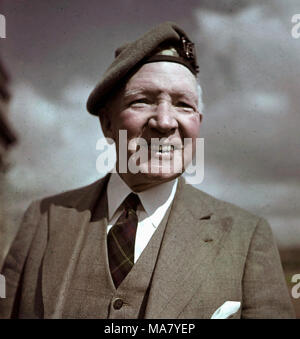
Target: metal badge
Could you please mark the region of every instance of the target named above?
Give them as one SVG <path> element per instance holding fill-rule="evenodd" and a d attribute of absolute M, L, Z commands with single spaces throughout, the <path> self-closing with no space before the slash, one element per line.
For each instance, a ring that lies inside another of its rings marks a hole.
<path fill-rule="evenodd" d="M 187 40 L 187 38 L 183 36 L 181 36 L 182 47 L 183 57 L 184 57 L 189 60 L 189 61 L 197 73 L 199 68 L 196 62 L 195 55 L 196 55 L 195 50 L 195 45 L 191 41 Z"/>
<path fill-rule="evenodd" d="M 191 42 L 186 40 L 186 38 L 182 36 L 181 38 L 183 50 L 185 54 L 185 56 L 189 59 L 194 59 L 195 51 L 194 43 Z"/>

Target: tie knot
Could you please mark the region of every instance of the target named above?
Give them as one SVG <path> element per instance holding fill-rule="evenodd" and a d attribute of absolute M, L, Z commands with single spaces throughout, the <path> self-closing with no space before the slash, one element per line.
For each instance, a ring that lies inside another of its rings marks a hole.
<path fill-rule="evenodd" d="M 137 210 L 137 207 L 140 201 L 140 200 L 137 194 L 133 193 L 130 193 L 127 197 L 124 202 L 125 208 L 126 210 L 131 209 L 135 211 Z"/>

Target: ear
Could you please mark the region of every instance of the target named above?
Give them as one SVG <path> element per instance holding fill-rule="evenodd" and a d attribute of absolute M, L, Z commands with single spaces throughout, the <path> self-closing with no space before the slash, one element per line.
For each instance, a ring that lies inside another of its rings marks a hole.
<path fill-rule="evenodd" d="M 203 114 L 200 112 L 199 111 L 200 119 L 200 123 L 202 123 L 203 118 Z"/>
<path fill-rule="evenodd" d="M 100 124 L 102 128 L 103 133 L 106 138 L 109 138 L 114 140 L 114 137 L 111 126 L 111 120 L 106 108 L 102 108 L 100 112 L 99 111 L 99 116 Z"/>

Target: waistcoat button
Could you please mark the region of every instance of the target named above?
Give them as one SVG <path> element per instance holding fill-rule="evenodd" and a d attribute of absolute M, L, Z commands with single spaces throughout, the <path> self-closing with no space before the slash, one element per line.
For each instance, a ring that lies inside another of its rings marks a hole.
<path fill-rule="evenodd" d="M 116 298 L 113 303 L 113 306 L 115 310 L 117 310 L 121 309 L 121 308 L 123 305 L 123 300 L 119 298 Z"/>

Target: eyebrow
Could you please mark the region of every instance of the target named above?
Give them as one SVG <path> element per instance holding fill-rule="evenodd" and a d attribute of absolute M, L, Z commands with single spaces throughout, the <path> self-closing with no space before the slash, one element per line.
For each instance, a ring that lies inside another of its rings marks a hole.
<path fill-rule="evenodd" d="M 124 95 L 125 98 L 138 94 L 147 94 L 147 92 L 151 92 L 150 91 L 143 88 L 136 88 L 138 89 L 125 90 Z"/>
<path fill-rule="evenodd" d="M 152 89 L 140 87 L 139 88 L 129 89 L 130 90 L 125 90 L 124 94 L 124 98 L 126 99 L 132 96 L 140 94 L 149 95 L 154 96 L 152 95 L 157 95 L 162 92 L 160 89 Z M 184 90 L 186 91 L 179 92 L 175 91 L 171 91 L 171 95 L 175 96 L 177 98 L 182 98 L 182 97 L 186 98 L 190 100 L 198 100 L 198 95 L 188 90 Z"/>

